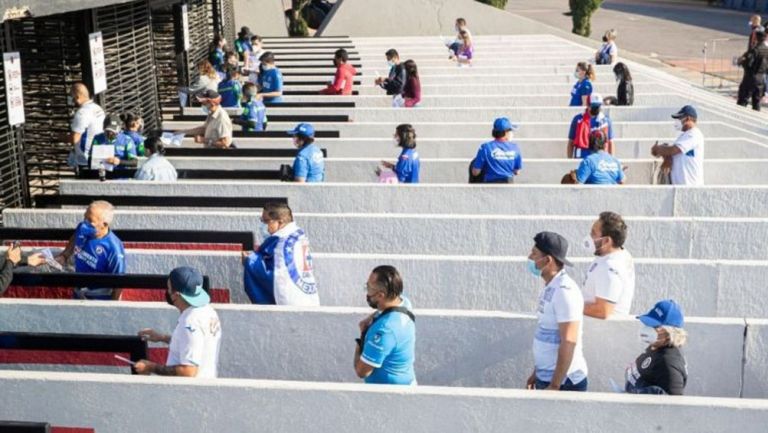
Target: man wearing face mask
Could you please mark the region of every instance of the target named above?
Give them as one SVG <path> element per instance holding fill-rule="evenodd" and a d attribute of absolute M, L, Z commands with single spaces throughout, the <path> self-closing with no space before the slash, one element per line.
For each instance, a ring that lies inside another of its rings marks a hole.
<path fill-rule="evenodd" d="M 673 300 L 664 300 L 659 302 L 646 314 L 638 317 L 642 324 L 639 334 L 642 343 L 647 346 L 645 350 L 626 371 L 626 392 L 637 394 L 654 394 L 683 395 L 688 378 L 687 365 L 683 354 L 680 349 L 687 341 L 687 333 L 684 329 L 684 318 L 682 310 Z"/>
<path fill-rule="evenodd" d="M 152 329 L 143 329 L 138 334 L 143 340 L 151 342 L 160 342 L 170 345 L 166 364 L 162 365 L 146 360 L 138 361 L 134 367 L 137 374 L 207 378 L 217 378 L 221 338 L 221 324 L 217 314 L 210 304 L 210 298 L 203 288 L 203 275 L 197 270 L 190 267 L 179 267 L 171 271 L 168 281 L 168 288 L 166 292 L 166 302 L 181 312 L 177 325 L 172 335 L 163 335 Z"/>
<path fill-rule="evenodd" d="M 70 128 L 71 131 L 66 140 L 74 147 L 68 159 L 68 164 L 72 167 L 88 165 L 92 142 L 95 136 L 103 132 L 103 125 L 106 116 L 104 110 L 91 99 L 89 91 L 84 83 L 78 82 L 72 85 L 68 99 L 71 105 L 77 106 L 77 110 L 71 123 Z"/>
<path fill-rule="evenodd" d="M 188 130 L 180 131 L 185 135 L 192 135 L 196 143 L 203 143 L 206 147 L 223 148 L 229 148 L 232 144 L 233 131 L 232 122 L 226 110 L 221 108 L 221 97 L 218 92 L 208 89 L 198 93 L 196 97 L 203 107 L 203 111 L 207 116 L 205 122 L 202 126 Z"/>
<path fill-rule="evenodd" d="M 324 158 L 321 149 L 314 142 L 314 129 L 312 125 L 308 123 L 300 123 L 292 130 L 286 132 L 293 137 L 293 143 L 299 150 L 292 167 L 295 182 L 300 183 L 312 183 L 324 181 Z"/>
<path fill-rule="evenodd" d="M 338 49 L 335 53 L 333 61 L 334 66 L 337 68 L 333 82 L 324 89 L 320 90 L 319 94 L 326 95 L 352 95 L 353 91 L 354 78 L 357 72 L 353 65 L 348 63 L 349 57 L 347 51 L 344 49 Z"/>
<path fill-rule="evenodd" d="M 271 305 L 319 306 L 320 302 L 313 271 L 312 258 L 306 233 L 293 222 L 292 210 L 285 203 L 269 203 L 264 206 L 259 230 L 263 240 L 256 250 L 243 252 L 244 275 L 244 290 L 253 304 Z"/>
<path fill-rule="evenodd" d="M 389 49 L 385 54 L 387 60 L 387 64 L 390 69 L 387 77 L 379 77 L 375 79 L 375 84 L 386 90 L 387 95 L 397 96 L 402 94 L 407 80 L 407 75 L 404 66 L 401 64 L 398 52 L 394 49 Z"/>
<path fill-rule="evenodd" d="M 542 278 L 546 285 L 539 296 L 538 309 L 538 324 L 533 343 L 533 350 L 535 367 L 527 382 L 527 389 L 571 391 L 586 391 L 588 384 L 587 376 L 588 372 L 587 365 L 582 350 L 582 329 L 584 302 L 582 294 L 577 284 L 565 271 L 564 266 L 572 264 L 566 258 L 568 247 L 568 241 L 559 234 L 551 232 L 540 232 L 534 238 L 534 245 L 528 258 L 528 271 L 537 278 Z"/>
<path fill-rule="evenodd" d="M 125 253 L 123 243 L 110 229 L 114 216 L 114 207 L 107 201 L 93 201 L 85 212 L 83 221 L 79 223 L 73 235 L 65 248 L 55 259 L 63 266 L 67 264 L 74 258 L 74 271 L 80 273 L 125 274 Z M 77 288 L 74 293 L 75 299 L 82 299 L 115 300 L 119 299 L 121 290 L 117 289 L 93 288 Z M 45 263 L 45 259 L 39 254 L 35 254 L 28 259 L 30 265 L 37 265 Z"/>
<path fill-rule="evenodd" d="M 477 177 L 483 174 L 482 183 L 514 183 L 514 179 L 519 173 L 523 166 L 523 162 L 519 146 L 511 140 L 518 127 L 505 117 L 495 119 L 492 131 L 493 140 L 482 144 L 471 164 L 470 172 L 472 177 Z"/>
<path fill-rule="evenodd" d="M 271 51 L 266 51 L 260 58 L 261 68 L 258 78 L 259 95 L 266 104 L 275 104 L 283 102 L 283 77 L 281 72 L 275 65 L 275 59 L 274 55 Z"/>
<path fill-rule="evenodd" d="M 672 185 L 692 185 L 697 186 L 704 185 L 704 137 L 697 125 L 697 112 L 693 106 L 687 105 L 671 116 L 675 121 L 675 129 L 682 132 L 673 144 L 655 144 L 651 149 L 651 154 L 656 157 L 661 157 L 665 160 L 662 165 L 662 172 L 669 173 Z"/>
<path fill-rule="evenodd" d="M 104 132 L 96 136 L 93 141 L 93 147 L 101 145 L 110 145 L 114 146 L 114 156 L 107 159 L 106 162 L 115 166 L 120 165 L 124 167 L 136 167 L 138 162 L 136 146 L 132 138 L 121 131 L 120 124 L 116 116 L 110 116 L 105 119 L 104 126 Z"/>
<path fill-rule="evenodd" d="M 416 385 L 414 366 L 415 356 L 415 317 L 411 311 L 412 307 L 409 300 L 403 296 L 403 281 L 395 267 L 384 265 L 376 268 L 372 271 L 365 285 L 367 303 L 375 312 L 364 319 L 358 324 L 362 336 L 356 340 L 357 344 L 355 349 L 353 365 L 357 376 L 370 384 Z"/>
<path fill-rule="evenodd" d="M 601 213 L 598 219 L 593 223 L 590 233 L 584 240 L 585 248 L 597 256 L 589 267 L 583 289 L 584 301 L 584 315 L 600 319 L 607 319 L 614 315 L 629 315 L 635 288 L 635 272 L 633 258 L 623 247 L 627 237 L 627 227 L 622 217 L 618 214 L 606 211 Z"/>
<path fill-rule="evenodd" d="M 591 155 L 593 152 L 590 148 L 589 137 L 594 131 L 601 130 L 607 139 L 604 145 L 604 151 L 611 155 L 614 154 L 612 121 L 607 115 L 602 112 L 603 98 L 598 94 L 592 94 L 590 106 L 586 109 L 584 113 L 577 114 L 572 120 L 569 130 L 567 149 L 567 158 L 579 158 L 583 159 Z"/>

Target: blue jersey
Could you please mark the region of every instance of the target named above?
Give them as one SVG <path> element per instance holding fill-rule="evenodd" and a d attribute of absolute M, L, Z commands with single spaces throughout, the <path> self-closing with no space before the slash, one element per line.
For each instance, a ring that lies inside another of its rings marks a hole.
<path fill-rule="evenodd" d="M 270 93 L 280 91 L 282 92 L 283 88 L 283 76 L 277 67 L 271 69 L 265 70 L 259 74 L 259 78 L 258 83 L 261 89 L 260 93 Z M 278 103 L 283 101 L 282 96 L 272 97 L 264 98 L 264 102 Z"/>
<path fill-rule="evenodd" d="M 209 60 L 212 65 L 217 71 L 222 72 L 225 58 L 225 53 L 221 48 L 216 48 L 209 54 Z"/>
<path fill-rule="evenodd" d="M 366 383 L 381 384 L 412 385 L 416 381 L 414 368 L 415 354 L 415 323 L 405 314 L 398 312 L 393 312 L 381 317 L 377 316 L 366 333 L 361 355 L 361 360 L 375 369 L 365 380 Z M 410 310 L 410 303 L 405 299 L 402 305 Z"/>
<path fill-rule="evenodd" d="M 518 145 L 512 142 L 494 140 L 481 145 L 477 154 L 472 164 L 472 168 L 479 170 L 485 170 L 484 182 L 490 182 L 509 179 L 515 176 L 514 172 L 518 170 L 522 169 L 522 157 Z"/>
<path fill-rule="evenodd" d="M 574 86 L 571 93 L 571 97 L 570 106 L 580 106 L 584 105 L 582 102 L 582 97 L 586 96 L 590 97 L 593 91 L 592 84 L 589 79 L 585 79 L 581 81 L 578 81 Z"/>
<path fill-rule="evenodd" d="M 231 79 L 220 82 L 218 85 L 218 92 L 221 97 L 221 107 L 230 108 L 234 107 L 238 108 L 241 106 L 242 92 L 242 85 L 237 79 Z"/>
<path fill-rule="evenodd" d="M 108 139 L 105 133 L 102 133 L 95 136 L 93 141 L 93 145 L 115 145 L 115 156 L 121 160 L 136 159 L 137 155 L 135 144 L 131 138 L 126 134 L 121 132 L 117 134 L 113 140 Z"/>
<path fill-rule="evenodd" d="M 235 48 L 237 53 L 242 55 L 248 52 L 252 51 L 252 46 L 250 40 L 246 39 L 241 39 L 239 38 L 235 40 Z"/>
<path fill-rule="evenodd" d="M 304 178 L 306 182 L 322 182 L 324 179 L 324 159 L 321 149 L 314 144 L 305 145 L 301 148 L 294 161 L 293 168 L 294 178 Z"/>
<path fill-rule="evenodd" d="M 582 184 L 617 184 L 623 181 L 625 176 L 620 163 L 616 158 L 604 151 L 594 153 L 582 160 L 576 172 L 577 181 Z"/>
<path fill-rule="evenodd" d="M 275 261 L 275 250 L 280 240 L 278 236 L 269 236 L 262 242 L 257 251 L 255 251 L 248 256 L 245 263 L 244 280 L 244 285 L 245 291 L 250 300 L 253 304 L 272 305 L 276 304 L 274 285 Z"/>
<path fill-rule="evenodd" d="M 139 132 L 135 131 L 124 131 L 124 133 L 130 137 L 133 141 L 135 145 L 136 151 L 137 156 L 145 156 L 145 146 L 144 148 L 145 137 L 140 134 Z"/>
<path fill-rule="evenodd" d="M 241 121 L 249 122 L 249 126 L 244 126 L 242 130 L 251 132 L 256 131 L 264 131 L 264 125 L 267 121 L 266 116 L 266 108 L 262 101 L 254 99 L 252 99 L 243 104 L 243 109 L 241 115 Z"/>
<path fill-rule="evenodd" d="M 590 120 L 590 132 L 600 129 L 604 131 L 608 140 L 613 140 L 614 136 L 611 119 L 603 113 L 599 113 L 598 116 L 592 116 Z M 577 125 L 583 120 L 584 114 L 580 113 L 573 118 L 570 125 L 568 138 L 571 140 L 575 140 Z M 593 152 L 589 149 L 578 149 L 574 148 L 574 156 L 578 158 L 585 158 Z"/>
<path fill-rule="evenodd" d="M 82 273 L 125 274 L 125 254 L 124 247 L 120 239 L 111 231 L 104 237 L 100 239 L 89 237 L 87 233 L 89 231 L 85 225 L 91 223 L 81 222 L 75 230 L 74 239 L 74 256 L 75 272 Z M 87 298 L 108 299 L 111 294 L 111 289 L 88 288 L 85 292 Z"/>
<path fill-rule="evenodd" d="M 414 149 L 404 148 L 399 157 L 394 169 L 400 183 L 419 183 L 420 160 L 418 152 Z"/>

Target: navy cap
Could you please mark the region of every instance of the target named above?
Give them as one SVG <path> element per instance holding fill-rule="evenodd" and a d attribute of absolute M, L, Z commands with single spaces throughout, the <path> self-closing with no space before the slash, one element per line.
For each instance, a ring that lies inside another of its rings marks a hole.
<path fill-rule="evenodd" d="M 110 131 L 116 133 L 120 132 L 120 125 L 116 118 L 111 116 L 106 118 L 104 124 L 104 128 L 103 126 L 104 131 Z"/>
<path fill-rule="evenodd" d="M 535 247 L 545 254 L 553 257 L 568 266 L 572 266 L 571 262 L 567 260 L 568 242 L 564 237 L 557 233 L 551 232 L 541 232 L 534 236 Z"/>
<path fill-rule="evenodd" d="M 506 117 L 496 118 L 493 124 L 493 131 L 515 131 L 518 129 L 518 125 L 514 124 Z"/>
<path fill-rule="evenodd" d="M 216 99 L 220 97 L 220 95 L 217 91 L 210 89 L 206 89 L 195 93 L 195 96 L 199 99 Z"/>
<path fill-rule="evenodd" d="M 293 136 L 298 135 L 302 135 L 308 137 L 314 137 L 315 131 L 312 125 L 308 123 L 299 123 L 294 129 L 287 131 L 287 134 Z"/>
<path fill-rule="evenodd" d="M 696 109 L 692 106 L 690 105 L 686 105 L 680 109 L 680 111 L 672 115 L 672 118 L 679 119 L 686 117 L 690 117 L 694 119 L 698 118 Z"/>
<path fill-rule="evenodd" d="M 684 328 L 684 315 L 678 304 L 672 300 L 663 300 L 656 303 L 654 307 L 646 314 L 637 317 L 642 323 L 650 327 L 655 328 L 662 326 L 670 326 L 680 328 Z"/>
<path fill-rule="evenodd" d="M 210 303 L 210 297 L 203 287 L 204 282 L 202 274 L 198 270 L 191 267 L 184 266 L 173 269 L 169 275 L 169 279 L 172 290 L 179 293 L 184 300 L 192 307 L 201 307 Z"/>

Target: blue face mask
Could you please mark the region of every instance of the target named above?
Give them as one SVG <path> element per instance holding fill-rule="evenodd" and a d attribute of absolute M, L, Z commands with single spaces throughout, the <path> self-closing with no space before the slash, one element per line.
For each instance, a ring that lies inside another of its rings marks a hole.
<path fill-rule="evenodd" d="M 528 259 L 527 264 L 527 268 L 530 273 L 539 279 L 542 275 L 542 270 L 537 268 L 536 263 L 537 262 L 532 259 Z"/>
<path fill-rule="evenodd" d="M 267 224 L 261 222 L 259 226 L 259 232 L 262 237 L 262 240 L 264 240 L 273 235 L 268 231 L 268 229 Z"/>
<path fill-rule="evenodd" d="M 97 230 L 88 220 L 84 220 L 78 225 L 77 231 L 84 235 L 88 239 L 94 239 L 97 234 Z"/>
<path fill-rule="evenodd" d="M 204 105 L 201 108 L 204 114 L 206 115 L 210 114 L 210 108 Z"/>

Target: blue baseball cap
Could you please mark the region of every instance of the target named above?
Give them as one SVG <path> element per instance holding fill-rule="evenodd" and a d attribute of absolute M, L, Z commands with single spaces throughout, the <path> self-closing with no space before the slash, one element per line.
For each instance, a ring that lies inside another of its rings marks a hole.
<path fill-rule="evenodd" d="M 287 131 L 288 135 L 294 136 L 297 135 L 302 135 L 308 137 L 314 137 L 315 131 L 312 125 L 308 123 L 299 123 L 294 129 Z"/>
<path fill-rule="evenodd" d="M 169 279 L 172 290 L 179 293 L 182 298 L 192 307 L 201 307 L 210 303 L 210 297 L 203 287 L 203 277 L 199 270 L 186 266 L 173 269 L 169 275 Z"/>
<path fill-rule="evenodd" d="M 670 326 L 680 328 L 684 328 L 684 316 L 682 311 L 678 304 L 672 300 L 663 300 L 656 303 L 654 307 L 646 314 L 637 317 L 642 323 L 650 327 L 655 328 L 662 326 Z"/>
<path fill-rule="evenodd" d="M 506 117 L 496 118 L 493 124 L 493 131 L 515 131 L 518 129 L 518 125 L 514 124 Z"/>
<path fill-rule="evenodd" d="M 682 107 L 679 112 L 676 113 L 671 116 L 672 118 L 679 119 L 686 117 L 690 117 L 694 119 L 698 118 L 696 109 L 692 106 L 691 105 L 687 105 L 683 107 Z"/>

